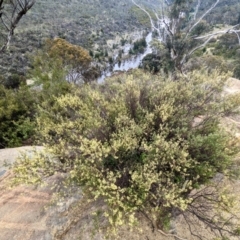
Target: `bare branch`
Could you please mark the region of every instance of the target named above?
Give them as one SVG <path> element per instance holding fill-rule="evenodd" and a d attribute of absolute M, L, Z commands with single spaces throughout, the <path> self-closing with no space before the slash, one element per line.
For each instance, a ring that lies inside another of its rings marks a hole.
<path fill-rule="evenodd" d="M 2 17 L 1 16 L 1 21 L 4 26 L 7 30 L 8 32 L 10 30 L 6 23 L 4 21 Z"/>
<path fill-rule="evenodd" d="M 22 17 L 30 10 L 35 3 L 36 0 L 12 0 L 8 3 L 5 5 L 11 7 L 5 10 L 4 9 L 4 1 L 0 0 L 0 15 L 1 21 L 6 30 L 6 33 L 7 37 L 2 44 L 1 48 L 0 49 L 0 53 L 4 52 L 8 47 L 11 41 L 11 39 L 14 33 L 14 31 Z"/>
<path fill-rule="evenodd" d="M 235 27 L 239 26 L 239 24 L 236 25 L 231 27 L 224 30 L 219 31 L 205 35 L 196 37 L 193 39 L 201 39 L 208 38 L 212 36 L 223 34 L 230 33 L 239 33 L 240 31 L 240 30 L 234 30 Z"/>
<path fill-rule="evenodd" d="M 189 33 L 199 24 L 202 19 L 214 9 L 219 2 L 221 0 L 217 0 L 203 15 L 199 18 L 195 24 L 193 24 L 193 26 L 189 29 L 188 33 Z"/>
<path fill-rule="evenodd" d="M 232 27 L 225 30 L 218 31 L 213 33 L 202 36 L 197 37 L 193 38 L 197 40 L 203 39 L 207 39 L 202 44 L 194 48 L 188 53 L 184 55 L 181 61 L 181 64 L 184 64 L 186 60 L 186 58 L 190 56 L 197 50 L 206 46 L 213 37 L 217 35 L 224 34 L 229 34 L 233 33 L 237 35 L 239 43 L 240 46 L 240 35 L 239 37 L 240 30 L 235 30 L 234 28 L 240 24 L 237 25 Z"/>
<path fill-rule="evenodd" d="M 239 34 L 240 30 L 238 30 L 238 31 L 233 29 L 230 31 L 236 34 L 238 38 L 239 44 L 240 46 L 240 38 Z"/>
<path fill-rule="evenodd" d="M 174 234 L 167 234 L 161 230 L 160 229 L 156 230 L 161 233 L 163 235 L 167 237 L 174 237 L 176 239 L 183 240 L 187 240 L 187 239 L 179 237 L 178 235 Z"/>
<path fill-rule="evenodd" d="M 195 10 L 193 19 L 195 22 L 197 14 L 198 13 L 201 2 L 201 0 L 198 0 L 198 3 L 196 7 L 196 10 Z"/>
<path fill-rule="evenodd" d="M 163 1 L 169 6 L 170 4 L 168 1 L 168 0 Z"/>
<path fill-rule="evenodd" d="M 210 36 L 204 43 L 192 49 L 191 51 L 184 55 L 181 61 L 181 65 L 183 65 L 186 61 L 186 59 L 192 55 L 195 51 L 206 46 L 207 44 L 214 36 Z"/>
<path fill-rule="evenodd" d="M 134 5 L 135 5 L 145 13 L 147 14 L 150 20 L 151 25 L 152 29 L 157 30 L 157 28 L 156 28 L 150 15 L 148 12 L 149 11 L 147 11 L 133 0 L 132 1 Z"/>
<path fill-rule="evenodd" d="M 212 33 L 200 36 L 194 37 L 190 35 L 196 27 L 200 24 L 204 17 L 212 11 L 216 7 L 220 0 L 215 0 L 213 4 L 198 18 L 197 17 L 202 1 L 203 0 L 195 0 L 197 2 L 193 17 L 193 23 L 188 22 L 189 28 L 185 27 L 184 30 L 181 24 L 186 21 L 182 21 L 183 17 L 180 10 L 179 14 L 175 14 L 171 17 L 171 12 L 172 6 L 174 10 L 174 4 L 181 4 L 179 3 L 174 3 L 170 4 L 169 1 L 162 1 L 161 10 L 162 11 L 159 16 L 155 10 L 154 12 L 156 20 L 152 17 L 150 13 L 143 7 L 137 4 L 135 0 L 132 0 L 133 4 L 145 13 L 146 13 L 150 21 L 151 26 L 152 30 L 156 30 L 159 36 L 158 40 L 167 48 L 170 54 L 170 57 L 174 64 L 175 69 L 182 71 L 183 66 L 189 57 L 197 50 L 206 46 L 213 37 L 218 35 L 227 33 L 236 34 L 240 45 L 240 30 L 235 29 L 238 25 L 231 27 L 227 29 Z M 169 14 L 168 16 L 165 16 L 164 5 L 170 9 L 166 9 Z M 188 45 L 189 40 L 191 40 L 191 49 Z M 197 42 L 197 40 L 203 40 L 203 42 Z"/>

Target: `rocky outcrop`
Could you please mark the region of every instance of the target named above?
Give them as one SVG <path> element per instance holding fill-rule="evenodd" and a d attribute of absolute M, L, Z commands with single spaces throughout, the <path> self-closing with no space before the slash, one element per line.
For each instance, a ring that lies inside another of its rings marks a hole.
<path fill-rule="evenodd" d="M 8 181 L 11 177 L 11 172 L 5 168 L 5 174 L 0 177 L 0 240 L 81 240 L 103 240 L 106 227 L 106 221 L 103 215 L 106 209 L 104 202 L 100 200 L 88 203 L 79 187 L 72 188 L 66 187 L 62 183 L 65 175 L 58 174 L 45 180 L 45 185 L 40 187 L 26 186 L 18 186 L 14 188 L 9 188 Z M 126 227 L 120 229 L 119 237 L 114 236 L 109 238 L 113 240 L 117 239 L 136 240 L 172 240 L 179 239 L 192 240 L 199 239 L 190 235 L 189 229 L 183 217 L 177 217 L 171 224 L 171 234 L 164 233 L 157 230 L 153 231 L 149 222 L 144 218 L 140 216 L 140 221 L 139 228 L 132 231 Z M 34 150 L 31 146 L 22 148 L 1 150 L 1 162 L 3 155 L 7 162 L 14 162 L 22 151 L 30 155 Z M 211 239 L 211 231 L 198 224 L 197 229 L 193 227 L 195 233 L 199 232 L 207 236 Z M 233 187 L 235 192 L 240 188 L 240 182 L 236 182 Z M 41 151 L 44 149 L 38 146 L 37 150 Z M 177 234 L 179 238 L 174 237 Z M 230 238 L 234 240 L 238 238 Z"/>
<path fill-rule="evenodd" d="M 45 180 L 44 186 L 19 186 L 10 188 L 9 181 L 12 175 L 9 165 L 15 162 L 17 158 L 21 158 L 25 154 L 31 157 L 35 151 L 44 151 L 44 147 L 22 147 L 18 148 L 4 149 L 0 150 L 0 189 L 1 193 L 0 198 L 0 240 L 31 240 L 80 239 L 102 239 L 101 234 L 97 233 L 96 222 L 92 214 L 103 203 L 90 203 L 84 200 L 81 189 L 65 187 L 63 183 L 64 175 L 58 174 Z"/>
<path fill-rule="evenodd" d="M 45 180 L 45 185 L 40 187 L 28 186 L 18 186 L 10 189 L 8 184 L 12 174 L 10 170 L 6 166 L 2 166 L 1 169 L 2 174 L 0 178 L 0 240 L 80 240 L 104 240 L 103 233 L 105 231 L 106 223 L 103 214 L 106 207 L 103 201 L 88 202 L 84 197 L 80 188 L 74 188 L 70 189 L 65 187 L 62 183 L 64 176 L 59 174 Z M 125 227 L 121 229 L 120 237 L 110 237 L 110 239 L 153 240 L 157 239 L 166 240 L 175 239 L 163 235 L 157 231 L 153 232 L 149 224 L 145 219 L 141 219 L 141 227 L 143 231 L 131 231 Z M 31 156 L 35 150 L 40 151 L 45 150 L 41 147 L 24 147 L 18 148 L 0 150 L 0 158 L 1 163 L 11 164 L 19 157 L 23 154 L 27 154 Z M 95 212 L 99 213 L 96 215 L 92 214 Z"/>

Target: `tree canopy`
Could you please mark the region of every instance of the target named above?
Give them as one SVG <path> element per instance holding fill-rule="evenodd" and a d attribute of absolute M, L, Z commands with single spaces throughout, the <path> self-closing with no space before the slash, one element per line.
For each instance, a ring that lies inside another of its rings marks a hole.
<path fill-rule="evenodd" d="M 85 81 L 90 81 L 94 79 L 96 79 L 99 73 L 95 67 L 91 65 L 92 61 L 92 59 L 88 51 L 80 46 L 79 46 L 72 44 L 65 40 L 60 38 L 56 38 L 52 40 L 48 39 L 46 43 L 45 51 L 49 54 L 50 58 L 56 58 L 62 62 L 63 66 L 67 67 L 68 69 L 68 76 L 69 80 L 76 83 L 78 81 L 82 79 L 83 83 Z"/>
<path fill-rule="evenodd" d="M 204 12 L 200 12 L 203 2 L 200 0 L 196 1 L 192 0 L 180 1 L 176 0 L 172 1 L 164 1 L 160 4 L 159 9 L 154 11 L 155 15 L 154 17 L 142 6 L 137 1 L 133 0 L 131 1 L 144 12 L 149 17 L 152 29 L 158 33 L 158 39 L 167 50 L 164 61 L 169 61 L 169 66 L 173 66 L 173 69 L 183 71 L 184 69 L 184 65 L 195 51 L 206 46 L 212 38 L 220 34 L 235 34 L 240 40 L 239 33 L 239 24 L 228 27 L 220 31 L 209 33 L 210 26 L 207 22 L 203 21 L 222 0 L 216 0 L 208 7 L 204 6 Z"/>

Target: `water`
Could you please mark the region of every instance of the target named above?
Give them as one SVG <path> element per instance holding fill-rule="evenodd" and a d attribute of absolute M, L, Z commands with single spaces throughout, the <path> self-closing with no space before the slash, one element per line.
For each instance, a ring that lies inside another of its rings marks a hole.
<path fill-rule="evenodd" d="M 111 76 L 114 72 L 119 71 L 127 71 L 131 69 L 138 68 L 138 67 L 141 63 L 141 62 L 146 55 L 152 53 L 152 50 L 150 46 L 150 42 L 152 41 L 152 34 L 151 32 L 146 36 L 146 40 L 147 46 L 144 53 L 140 54 L 136 56 L 121 62 L 122 63 L 117 63 L 113 66 L 112 70 L 108 70 L 102 73 L 102 75 L 98 78 L 98 82 L 101 83 L 103 82 L 105 78 Z M 129 46 L 127 46 L 128 50 L 130 49 Z M 123 51 L 126 52 L 126 49 Z"/>

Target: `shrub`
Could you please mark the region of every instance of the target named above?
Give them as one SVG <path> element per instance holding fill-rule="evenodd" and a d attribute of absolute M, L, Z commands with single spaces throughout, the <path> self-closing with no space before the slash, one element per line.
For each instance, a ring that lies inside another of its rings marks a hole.
<path fill-rule="evenodd" d="M 35 124 L 34 121 L 34 112 L 35 100 L 33 96 L 29 90 L 26 86 L 22 86 L 17 89 L 8 89 L 1 85 L 0 86 L 0 123 L 1 121 L 0 128 L 0 148 L 21 146 L 24 142 L 29 139 L 33 136 Z"/>
<path fill-rule="evenodd" d="M 236 61 L 235 64 L 234 71 L 233 72 L 233 76 L 236 78 L 240 79 L 240 61 Z"/>
<path fill-rule="evenodd" d="M 159 55 L 155 54 L 148 54 L 143 58 L 141 66 L 142 68 L 151 72 L 154 73 L 154 74 L 159 72 L 162 66 L 161 57 Z"/>
<path fill-rule="evenodd" d="M 145 48 L 147 47 L 147 44 L 145 38 L 141 38 L 143 39 L 138 40 L 135 42 L 134 43 L 133 47 L 133 51 L 135 54 L 139 53 L 143 53 Z"/>
<path fill-rule="evenodd" d="M 220 128 L 219 120 L 224 114 L 228 114 L 236 108 L 240 101 L 239 95 L 222 99 L 221 94 L 227 75 L 219 76 L 215 70 L 210 75 L 204 72 L 194 72 L 190 74 L 172 79 L 137 71 L 128 75 L 124 74 L 107 80 L 101 85 L 84 85 L 70 93 L 56 98 L 54 103 L 49 104 L 46 98 L 37 120 L 40 133 L 50 152 L 57 156 L 60 160 L 52 162 L 47 159 L 20 162 L 15 167 L 16 179 L 27 182 L 37 182 L 56 171 L 68 172 L 67 183 L 81 185 L 95 199 L 100 197 L 104 199 L 108 206 L 107 216 L 111 225 L 116 226 L 126 223 L 134 224 L 136 220 L 135 215 L 137 211 L 143 212 L 153 219 L 158 216 L 162 216 L 157 222 L 162 221 L 162 226 L 174 208 L 184 212 L 193 201 L 190 194 L 193 189 L 199 188 L 201 184 L 207 184 L 217 172 L 224 172 L 231 164 L 231 160 L 235 153 L 234 145 L 230 135 Z"/>

